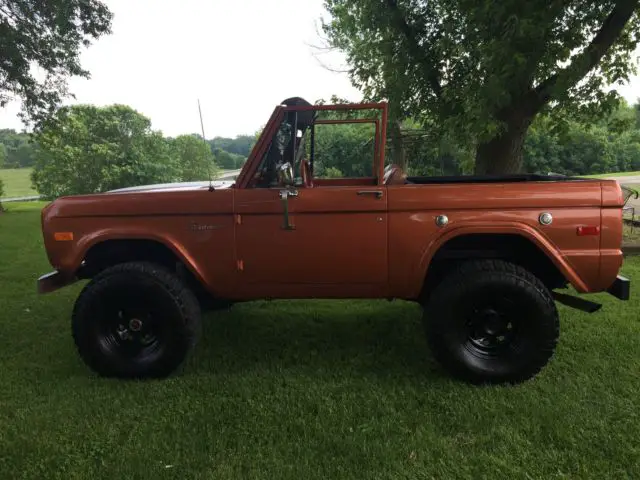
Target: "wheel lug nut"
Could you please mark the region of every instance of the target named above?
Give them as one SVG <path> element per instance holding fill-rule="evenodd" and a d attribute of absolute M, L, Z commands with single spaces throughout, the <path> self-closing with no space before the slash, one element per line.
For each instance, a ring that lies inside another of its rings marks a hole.
<path fill-rule="evenodd" d="M 141 330 L 142 328 L 142 321 L 136 318 L 134 318 L 129 321 L 129 327 L 132 331 L 137 332 Z"/>

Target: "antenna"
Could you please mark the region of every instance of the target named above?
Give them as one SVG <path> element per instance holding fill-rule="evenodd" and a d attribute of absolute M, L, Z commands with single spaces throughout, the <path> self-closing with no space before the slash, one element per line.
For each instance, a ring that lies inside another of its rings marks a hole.
<path fill-rule="evenodd" d="M 206 147 L 210 149 L 210 147 L 206 140 L 204 129 L 202 114 L 199 97 L 197 101 L 198 104 L 198 108 L 200 121 L 201 125 L 202 136 L 203 142 L 208 146 Z M 209 191 L 213 191 L 215 190 L 213 186 L 212 180 L 211 169 L 209 162 L 207 162 L 207 167 L 209 179 Z"/>

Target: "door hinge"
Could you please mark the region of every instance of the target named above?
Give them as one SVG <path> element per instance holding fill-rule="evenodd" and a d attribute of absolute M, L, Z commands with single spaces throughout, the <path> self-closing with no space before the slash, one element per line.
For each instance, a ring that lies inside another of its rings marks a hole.
<path fill-rule="evenodd" d="M 236 223 L 237 225 L 241 225 L 242 223 L 242 218 L 240 214 L 236 214 Z"/>
<path fill-rule="evenodd" d="M 243 271 L 244 269 L 244 264 L 243 260 L 237 260 L 237 270 L 239 271 Z"/>

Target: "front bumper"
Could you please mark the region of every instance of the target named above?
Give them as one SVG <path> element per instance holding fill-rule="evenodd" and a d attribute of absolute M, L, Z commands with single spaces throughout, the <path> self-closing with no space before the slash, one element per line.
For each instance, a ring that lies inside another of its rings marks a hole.
<path fill-rule="evenodd" d="M 629 300 L 630 296 L 630 280 L 625 277 L 619 274 L 616 279 L 612 284 L 607 290 L 608 293 L 621 300 Z"/>
<path fill-rule="evenodd" d="M 76 282 L 77 280 L 75 277 L 66 275 L 56 270 L 57 271 L 50 272 L 38 278 L 37 283 L 37 293 L 42 294 L 49 293 L 59 289 Z"/>

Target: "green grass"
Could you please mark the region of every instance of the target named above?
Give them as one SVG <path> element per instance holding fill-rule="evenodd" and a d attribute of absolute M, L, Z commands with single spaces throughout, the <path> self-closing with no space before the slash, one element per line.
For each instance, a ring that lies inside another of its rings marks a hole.
<path fill-rule="evenodd" d="M 0 169 L 0 178 L 4 183 L 4 198 L 37 195 L 37 191 L 32 188 L 30 178 L 31 168 L 23 168 L 21 169 Z"/>
<path fill-rule="evenodd" d="M 634 245 L 640 244 L 640 227 L 638 227 L 627 225 L 623 225 L 623 240 L 625 244 Z"/>
<path fill-rule="evenodd" d="M 40 203 L 7 205 L 8 212 L 0 216 L 0 312 L 0 478 L 116 479 L 259 478 L 271 479 L 430 478 L 508 479 L 523 478 L 640 478 L 640 323 L 638 316 L 640 297 L 636 287 L 628 304 L 600 294 L 589 297 L 604 302 L 603 310 L 591 316 L 561 307 L 561 337 L 556 356 L 537 378 L 517 387 L 474 387 L 449 379 L 432 360 L 422 334 L 419 309 L 407 303 L 379 301 L 258 302 L 234 307 L 230 312 L 206 317 L 203 338 L 180 374 L 163 381 L 134 382 L 100 379 L 87 370 L 76 355 L 69 331 L 69 315 L 81 284 L 42 297 L 35 294 L 35 278 L 50 269 L 43 251 L 38 223 Z M 623 271 L 633 279 L 640 278 L 640 260 L 628 258 Z"/>
<path fill-rule="evenodd" d="M 585 175 L 581 177 L 590 178 L 598 178 L 617 177 L 632 176 L 636 176 L 640 175 L 640 171 L 634 171 L 630 172 L 616 172 L 603 174 Z"/>

